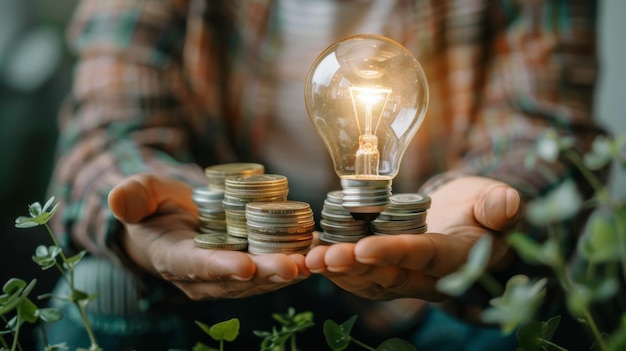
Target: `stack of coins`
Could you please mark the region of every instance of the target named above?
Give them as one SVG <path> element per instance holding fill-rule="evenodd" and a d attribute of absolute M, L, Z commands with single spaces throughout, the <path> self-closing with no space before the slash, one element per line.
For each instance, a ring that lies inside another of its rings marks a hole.
<path fill-rule="evenodd" d="M 211 166 L 205 169 L 205 173 L 208 183 L 206 187 L 198 187 L 193 189 L 192 199 L 196 205 L 199 211 L 199 229 L 200 234 L 196 236 L 195 243 L 197 247 L 206 248 L 228 250 L 244 250 L 247 246 L 247 241 L 227 236 L 227 221 L 223 203 L 225 184 L 225 179 L 229 177 L 259 174 L 264 173 L 264 165 L 253 163 L 228 163 Z"/>
<path fill-rule="evenodd" d="M 390 197 L 388 206 L 372 223 L 374 234 L 381 235 L 406 234 L 420 234 L 426 232 L 427 228 L 426 221 L 426 214 L 432 200 L 427 195 L 416 193 L 407 193 L 405 194 L 395 194 Z"/>
<path fill-rule="evenodd" d="M 226 216 L 227 230 L 227 234 L 233 236 L 241 238 L 247 238 L 248 232 L 245 211 L 246 213 L 246 204 L 250 202 L 265 202 L 286 201 L 288 193 L 288 182 L 285 176 L 274 174 L 256 174 L 252 175 L 228 177 L 225 180 L 225 186 L 223 204 Z"/>
<path fill-rule="evenodd" d="M 343 192 L 339 190 L 328 192 L 322 209 L 320 225 L 323 230 L 319 238 L 322 243 L 330 244 L 344 242 L 355 242 L 364 237 L 371 234 L 371 225 L 370 221 L 364 220 L 355 220 L 348 210 L 344 208 L 342 204 Z"/>
<path fill-rule="evenodd" d="M 225 179 L 229 177 L 240 176 L 244 176 L 256 174 L 263 174 L 265 171 L 263 165 L 255 163 L 227 163 L 225 164 L 219 164 L 205 168 L 205 175 L 208 181 L 208 188 L 211 190 L 220 191 L 224 191 L 225 185 Z"/>
<path fill-rule="evenodd" d="M 248 236 L 248 252 L 253 254 L 280 253 L 288 254 L 297 253 L 306 253 L 309 249 L 312 241 L 315 224 L 313 213 L 308 203 L 297 201 L 286 201 L 282 202 L 250 202 L 246 204 L 245 216 L 247 220 Z"/>
<path fill-rule="evenodd" d="M 198 187 L 193 189 L 192 198 L 198 209 L 199 213 L 199 228 L 200 233 L 217 233 L 226 234 L 226 222 L 225 213 L 222 202 L 223 200 L 223 191 L 216 191 L 210 190 L 206 187 Z"/>

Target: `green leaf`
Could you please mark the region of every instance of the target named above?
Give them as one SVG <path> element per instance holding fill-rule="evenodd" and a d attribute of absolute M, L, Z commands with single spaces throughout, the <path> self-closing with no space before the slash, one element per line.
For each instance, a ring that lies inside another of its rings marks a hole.
<path fill-rule="evenodd" d="M 347 348 L 351 340 L 350 334 L 353 326 L 358 316 L 352 316 L 352 317 L 340 325 L 335 322 L 331 320 L 326 320 L 323 325 L 323 329 L 327 344 L 334 351 L 339 351 L 343 350 Z"/>
<path fill-rule="evenodd" d="M 210 326 L 204 323 L 197 321 L 195 321 L 195 324 L 199 326 L 199 327 L 206 335 L 210 335 Z"/>
<path fill-rule="evenodd" d="M 531 281 L 526 275 L 516 275 L 508 279 L 504 293 L 501 297 L 497 297 L 490 300 L 491 307 L 484 311 L 482 317 L 483 321 L 487 323 L 498 323 L 504 333 L 510 333 L 519 326 L 529 323 L 532 319 L 545 294 L 545 287 L 547 282 L 547 278 L 543 278 L 537 281 Z"/>
<path fill-rule="evenodd" d="M 198 342 L 193 346 L 192 351 L 220 351 L 217 349 L 215 349 L 208 346 L 200 342 Z"/>
<path fill-rule="evenodd" d="M 551 340 L 558 327 L 560 323 L 561 317 L 562 316 L 558 315 L 552 317 L 542 325 L 541 330 L 541 335 L 543 339 L 547 340 Z"/>
<path fill-rule="evenodd" d="M 63 264 L 64 268 L 69 269 L 71 269 L 76 266 L 87 253 L 87 250 L 83 250 L 77 254 L 66 259 Z"/>
<path fill-rule="evenodd" d="M 514 232 L 507 237 L 507 241 L 510 246 L 514 248 L 520 257 L 526 262 L 532 264 L 539 264 L 544 262 L 541 256 L 541 244 L 538 243 L 531 239 L 526 235 L 522 233 L 518 232 Z"/>
<path fill-rule="evenodd" d="M 55 199 L 54 195 L 53 197 L 52 195 L 47 201 L 44 206 L 42 210 L 44 212 L 46 212 L 49 207 L 51 206 Z"/>
<path fill-rule="evenodd" d="M 55 322 L 59 320 L 63 317 L 63 313 L 58 309 L 54 308 L 42 308 L 37 311 L 37 312 L 38 317 L 43 321 L 49 323 Z"/>
<path fill-rule="evenodd" d="M 69 298 L 68 296 L 69 301 L 75 302 L 86 301 L 84 300 L 89 300 L 90 296 L 85 292 L 80 290 L 74 289 L 75 290 L 71 291 Z"/>
<path fill-rule="evenodd" d="M 539 351 L 557 349 L 552 343 L 548 343 L 552 338 L 560 322 L 561 317 L 559 315 L 552 317 L 547 321 L 533 321 L 518 329 L 516 335 L 518 342 L 518 351 Z"/>
<path fill-rule="evenodd" d="M 407 341 L 399 338 L 392 338 L 382 342 L 375 350 L 378 351 L 416 351 L 417 349 Z"/>
<path fill-rule="evenodd" d="M 470 251 L 468 257 L 467 265 L 468 269 L 471 273 L 477 277 L 481 275 L 487 266 L 491 253 L 492 239 L 491 235 L 483 235 L 474 245 Z"/>
<path fill-rule="evenodd" d="M 467 263 L 463 265 L 456 271 L 438 280 L 436 286 L 439 291 L 452 296 L 459 296 L 466 292 L 480 277 L 483 273 L 487 266 L 490 256 L 492 241 L 491 235 L 483 235 L 470 250 Z"/>
<path fill-rule="evenodd" d="M 51 246 L 47 247 L 40 244 L 36 249 L 35 256 L 32 257 L 33 261 L 37 263 L 43 270 L 48 269 L 54 266 L 56 262 L 56 257 L 61 253 L 61 249 L 56 246 Z"/>
<path fill-rule="evenodd" d="M 576 185 L 573 180 L 569 179 L 564 181 L 557 187 L 541 198 L 537 198 L 529 202 L 526 207 L 526 212 L 528 220 L 533 224 L 539 226 L 544 226 L 553 223 L 558 223 L 565 220 L 569 220 L 577 214 L 581 208 L 583 202 L 582 197 Z"/>
<path fill-rule="evenodd" d="M 36 202 L 29 205 L 29 212 L 33 218 L 34 218 L 42 214 L 42 207 L 40 203 L 38 202 Z"/>
<path fill-rule="evenodd" d="M 24 321 L 32 324 L 36 322 L 38 317 L 38 313 L 37 312 L 38 308 L 30 299 L 26 298 L 18 305 L 17 312 L 21 319 Z"/>
<path fill-rule="evenodd" d="M 32 218 L 28 217 L 21 216 L 17 218 L 15 222 L 15 226 L 18 228 L 22 228 L 22 229 L 35 227 L 39 225 L 40 224 L 32 220 Z"/>
<path fill-rule="evenodd" d="M 228 320 L 218 323 L 212 326 L 209 331 L 209 335 L 216 341 L 227 341 L 231 342 L 235 340 L 239 333 L 240 326 L 240 322 L 238 318 L 233 318 Z"/>
<path fill-rule="evenodd" d="M 534 241 L 524 234 L 519 232 L 514 232 L 507 237 L 507 241 L 510 246 L 514 248 L 517 253 L 526 263 L 533 264 L 539 264 L 545 262 L 541 254 L 542 250 L 540 244 Z"/>
<path fill-rule="evenodd" d="M 616 152 L 615 145 L 611 139 L 603 135 L 599 135 L 593 140 L 591 151 L 587 153 L 583 156 L 583 162 L 585 166 L 591 170 L 597 170 L 607 165 L 611 160 L 613 156 Z"/>
<path fill-rule="evenodd" d="M 39 202 L 36 202 L 30 205 L 29 206 L 29 210 L 30 218 L 25 216 L 20 216 L 16 218 L 15 222 L 15 226 L 19 228 L 28 228 L 33 227 L 39 225 L 43 225 L 47 223 L 57 210 L 59 203 L 55 204 L 53 208 L 49 212 L 47 210 L 54 200 L 53 196 L 52 198 L 48 200 L 43 208 Z"/>
<path fill-rule="evenodd" d="M 273 319 L 283 325 L 287 326 L 293 324 L 293 319 L 295 315 L 295 310 L 293 307 L 289 307 L 286 313 L 283 314 L 277 313 L 272 314 L 272 319 Z"/>
<path fill-rule="evenodd" d="M 82 250 L 77 254 L 66 259 L 65 263 L 77 263 L 87 254 L 87 250 Z"/>
<path fill-rule="evenodd" d="M 602 263 L 606 262 L 619 261 L 620 257 L 620 246 L 615 244 L 619 241 L 617 231 L 617 227 L 618 223 L 613 212 L 595 211 L 590 217 L 584 232 L 578 243 L 578 249 L 582 256 L 592 263 Z"/>
<path fill-rule="evenodd" d="M 0 316 L 4 315 L 16 308 L 25 300 L 35 286 L 37 280 L 33 279 L 30 283 L 26 284 L 26 282 L 17 278 L 10 278 L 5 284 L 2 289 L 3 293 L 0 297 Z"/>
<path fill-rule="evenodd" d="M 437 289 L 441 292 L 448 295 L 453 296 L 459 296 L 465 293 L 472 285 L 475 281 L 474 277 L 470 275 L 467 271 L 461 268 L 459 271 L 450 274 L 438 280 L 436 284 Z"/>

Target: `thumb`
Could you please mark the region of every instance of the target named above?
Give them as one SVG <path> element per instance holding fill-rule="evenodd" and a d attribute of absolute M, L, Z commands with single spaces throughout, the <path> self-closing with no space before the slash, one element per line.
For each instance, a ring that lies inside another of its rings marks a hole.
<path fill-rule="evenodd" d="M 187 210 L 192 212 L 196 212 L 196 208 L 191 201 L 192 189 L 189 185 L 180 181 L 168 178 L 149 175 L 135 175 L 128 178 L 113 188 L 108 197 L 108 203 L 111 210 L 116 217 L 122 221 L 129 223 L 136 223 L 156 213 L 160 207 L 167 203 L 173 203 L 179 208 Z"/>
<path fill-rule="evenodd" d="M 492 186 L 485 191 L 480 199 L 474 204 L 474 214 L 476 221 L 487 228 L 496 231 L 503 231 L 513 226 L 517 221 L 521 212 L 521 198 L 518 192 L 510 186 L 503 184 L 498 184 Z"/>

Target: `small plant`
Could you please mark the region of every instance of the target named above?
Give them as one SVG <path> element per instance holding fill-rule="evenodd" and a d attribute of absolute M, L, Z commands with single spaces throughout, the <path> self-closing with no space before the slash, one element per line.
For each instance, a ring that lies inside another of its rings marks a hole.
<path fill-rule="evenodd" d="M 626 199 L 612 199 L 607 188 L 593 171 L 606 166 L 611 162 L 626 170 L 626 134 L 615 138 L 597 137 L 590 152 L 581 157 L 572 149 L 573 139 L 568 136 L 559 136 L 551 130 L 539 140 L 535 152 L 529 153 L 526 162 L 528 167 L 532 167 L 539 159 L 550 162 L 562 156 L 576 167 L 594 190 L 594 195 L 589 199 L 583 199 L 572 180 L 567 180 L 545 196 L 528 203 L 526 210 L 529 223 L 547 230 L 547 239 L 541 243 L 520 232 L 510 233 L 507 238 L 508 243 L 526 263 L 545 266 L 550 268 L 564 293 L 569 313 L 588 327 L 595 340 L 594 346 L 601 351 L 626 349 L 626 312 L 622 311 L 621 323 L 611 335 L 600 330 L 592 311 L 593 304 L 613 298 L 619 293 L 619 281 L 626 281 Z M 543 300 L 546 291 L 547 277 L 532 280 L 523 274 L 510 277 L 504 290 L 498 282 L 485 272 L 491 247 L 491 239 L 486 235 L 474 245 L 468 257 L 467 263 L 456 272 L 440 279 L 437 286 L 439 290 L 453 296 L 461 296 L 474 282 L 479 282 L 495 297 L 490 301 L 491 307 L 485 310 L 482 317 L 485 322 L 499 324 L 506 334 L 517 330 L 518 351 L 545 350 L 566 350 L 551 341 L 560 321 L 560 316 L 553 316 L 546 321 L 532 321 Z M 581 209 L 595 207 L 576 249 L 576 253 L 586 268 L 582 270 L 573 270 L 566 266 L 566 252 L 562 245 L 568 234 L 565 223 L 579 213 Z"/>
<path fill-rule="evenodd" d="M 416 348 L 405 340 L 398 338 L 391 338 L 384 341 L 375 348 L 367 345 L 351 336 L 351 331 L 358 316 L 354 316 L 341 324 L 338 324 L 331 320 L 326 320 L 323 327 L 324 333 L 328 346 L 334 351 L 341 351 L 346 349 L 351 342 L 361 347 L 366 350 L 375 351 L 416 351 Z"/>
<path fill-rule="evenodd" d="M 29 216 L 20 216 L 15 221 L 15 226 L 19 228 L 30 228 L 38 226 L 44 226 L 49 234 L 53 244 L 50 246 L 38 245 L 32 260 L 39 265 L 42 270 L 57 268 L 62 278 L 70 288 L 70 296 L 54 296 L 50 294 L 43 295 L 38 298 L 60 298 L 71 302 L 77 309 L 91 342 L 90 351 L 101 351 L 93 332 L 86 311 L 87 304 L 96 297 L 76 288 L 74 282 L 74 269 L 87 251 L 82 251 L 68 258 L 64 253 L 48 223 L 56 211 L 58 204 L 53 205 L 55 197 L 51 197 L 43 206 L 38 202 L 29 205 Z M 40 320 L 44 322 L 53 322 L 62 318 L 61 312 L 53 308 L 46 308 L 38 309 L 34 303 L 28 299 L 28 295 L 34 286 L 35 280 L 28 284 L 18 279 L 10 279 L 3 288 L 3 294 L 0 298 L 0 315 L 5 318 L 6 313 L 16 309 L 16 314 L 12 319 L 7 321 L 8 333 L 13 333 L 13 343 L 10 350 L 22 350 L 18 343 L 19 329 L 24 322 L 34 323 Z M 58 345 L 45 345 L 46 350 L 50 351 L 68 348 L 63 344 Z M 9 348 L 3 338 L 3 348 Z M 46 336 L 42 329 L 42 334 L 46 344 Z"/>
<path fill-rule="evenodd" d="M 280 330 L 273 328 L 271 332 L 263 331 L 254 331 L 255 335 L 263 338 L 260 347 L 260 351 L 282 351 L 287 350 L 287 342 L 289 342 L 289 350 L 294 351 L 298 351 L 297 344 L 296 335 L 314 326 L 313 317 L 313 313 L 309 311 L 298 313 L 297 314 L 293 308 L 289 308 L 286 314 L 272 314 L 272 318 L 280 324 L 281 326 Z"/>
<path fill-rule="evenodd" d="M 195 322 L 206 334 L 219 343 L 219 349 L 212 348 L 200 342 L 196 343 L 192 350 L 195 351 L 224 351 L 224 342 L 226 341 L 230 342 L 235 341 L 239 334 L 240 324 L 239 319 L 235 318 L 227 320 L 211 326 L 205 324 L 197 321 Z"/>

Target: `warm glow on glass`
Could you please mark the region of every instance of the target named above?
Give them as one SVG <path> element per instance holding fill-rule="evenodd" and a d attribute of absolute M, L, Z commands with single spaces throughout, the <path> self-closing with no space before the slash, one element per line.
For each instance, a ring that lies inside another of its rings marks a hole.
<path fill-rule="evenodd" d="M 319 55 L 309 71 L 305 88 L 305 102 L 309 116 L 323 140 L 332 158 L 335 171 L 342 180 L 345 195 L 347 186 L 359 195 L 354 211 L 373 212 L 386 205 L 385 187 L 390 194 L 391 181 L 398 172 L 401 160 L 408 145 L 420 126 L 426 112 L 428 100 L 428 90 L 425 76 L 419 63 L 407 49 L 389 38 L 373 35 L 357 35 L 336 42 Z"/>

